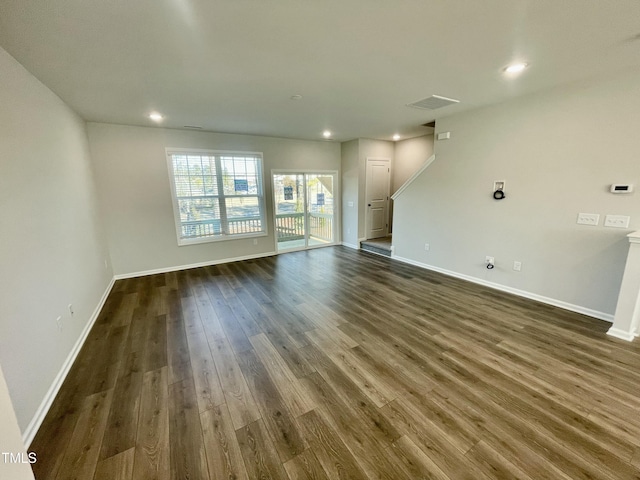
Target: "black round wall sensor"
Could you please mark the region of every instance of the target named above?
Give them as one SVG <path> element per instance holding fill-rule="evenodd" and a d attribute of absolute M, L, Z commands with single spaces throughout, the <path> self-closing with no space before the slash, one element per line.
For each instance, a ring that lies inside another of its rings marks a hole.
<path fill-rule="evenodd" d="M 505 198 L 505 193 L 501 190 L 496 190 L 493 194 L 493 198 L 497 200 L 500 200 Z"/>

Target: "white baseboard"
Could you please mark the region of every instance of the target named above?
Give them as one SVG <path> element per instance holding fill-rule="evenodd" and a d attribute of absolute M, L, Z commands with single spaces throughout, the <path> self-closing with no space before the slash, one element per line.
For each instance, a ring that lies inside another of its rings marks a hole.
<path fill-rule="evenodd" d="M 613 323 L 614 315 L 602 312 L 548 297 L 506 286 L 467 275 L 451 271 L 438 267 L 426 264 L 402 257 L 394 255 L 392 259 L 457 278 L 498 290 L 554 306 L 602 320 Z"/>
<path fill-rule="evenodd" d="M 63 364 L 61 369 L 55 378 L 31 421 L 26 428 L 22 435 L 24 446 L 28 449 L 42 423 L 74 362 L 100 313 L 112 289 L 116 278 L 112 278 L 90 318 Z"/>
<path fill-rule="evenodd" d="M 352 249 L 359 250 L 360 248 L 359 246 L 352 244 L 344 242 L 342 242 L 341 245 Z"/>
<path fill-rule="evenodd" d="M 128 273 L 115 275 L 116 280 L 139 277 L 143 276 L 166 273 L 170 272 L 202 267 L 239 261 L 248 260 L 267 257 L 277 255 L 277 252 L 273 251 L 274 252 L 269 252 L 244 256 L 196 263 L 192 264 L 164 267 L 156 269 Z"/>
<path fill-rule="evenodd" d="M 607 336 L 608 335 L 627 341 L 633 341 L 637 335 L 634 334 L 623 330 L 611 327 L 607 332 Z"/>

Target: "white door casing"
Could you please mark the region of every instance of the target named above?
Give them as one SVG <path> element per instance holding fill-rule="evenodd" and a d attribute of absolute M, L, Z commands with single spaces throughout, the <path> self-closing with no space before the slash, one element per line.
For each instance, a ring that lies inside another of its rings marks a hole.
<path fill-rule="evenodd" d="M 278 252 L 300 250 L 337 244 L 340 212 L 335 210 L 335 205 L 339 205 L 339 194 L 338 171 L 271 170 L 273 194 L 276 249 Z M 296 189 L 289 192 L 290 198 L 286 199 L 286 192 L 280 192 L 279 188 L 281 181 L 286 178 L 295 181 Z M 296 211 L 291 210 L 292 205 L 286 203 L 296 203 Z M 314 180 L 317 185 L 314 191 L 311 185 Z"/>
<path fill-rule="evenodd" d="M 366 215 L 365 226 L 367 239 L 383 237 L 388 235 L 389 229 L 388 221 L 389 199 L 390 177 L 390 159 L 371 158 L 367 158 L 366 173 Z"/>

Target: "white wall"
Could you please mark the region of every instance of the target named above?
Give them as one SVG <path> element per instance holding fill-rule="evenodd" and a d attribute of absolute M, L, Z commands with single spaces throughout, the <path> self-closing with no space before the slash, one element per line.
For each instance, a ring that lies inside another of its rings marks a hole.
<path fill-rule="evenodd" d="M 54 380 L 91 317 L 112 277 L 112 271 L 103 264 L 108 255 L 100 224 L 84 122 L 59 99 L 4 51 L 0 49 L 0 177 L 0 222 L 2 233 L 0 248 L 0 360 L 20 427 L 24 431 L 32 420 Z M 59 331 L 55 321 L 62 315 L 63 329 Z M 75 313 L 72 318 L 66 306 L 74 304 Z"/>
<path fill-rule="evenodd" d="M 324 141 L 305 141 L 253 136 L 88 123 L 88 130 L 92 156 L 112 261 L 115 274 L 125 274 L 269 253 L 275 251 L 275 244 L 270 174 L 272 169 L 340 170 L 340 144 Z M 265 191 L 267 203 L 268 237 L 260 237 L 256 247 L 252 238 L 214 242 L 178 247 L 177 241 L 165 151 L 166 147 L 248 151 L 259 151 L 264 153 Z"/>
<path fill-rule="evenodd" d="M 359 241 L 366 239 L 365 223 L 367 211 L 366 192 L 366 170 L 367 158 L 385 158 L 390 160 L 390 167 L 393 172 L 394 158 L 394 143 L 389 141 L 366 139 L 360 138 L 341 144 L 342 172 L 342 182 L 343 204 L 342 209 L 343 227 L 343 243 L 350 246 L 359 248 Z M 353 202 L 353 207 L 349 207 L 349 202 Z"/>
<path fill-rule="evenodd" d="M 396 255 L 402 258 L 554 299 L 605 314 L 613 315 L 627 252 L 626 234 L 640 227 L 640 191 L 630 195 L 615 195 L 608 193 L 609 184 L 627 182 L 640 186 L 640 167 L 637 138 L 640 131 L 640 72 L 613 79 L 578 84 L 493 106 L 438 119 L 436 131 L 451 131 L 451 139 L 435 143 L 436 160 L 395 202 L 394 244 Z M 604 228 L 603 223 L 605 214 L 631 215 L 629 229 Z M 578 212 L 600 213 L 600 225 L 595 227 L 576 225 Z M 494 180 L 506 180 L 506 199 L 497 202 L 491 197 Z M 484 265 L 485 255 L 495 256 L 497 267 L 488 271 Z M 514 260 L 522 261 L 522 272 L 516 272 L 511 268 Z M 430 243 L 430 252 L 423 249 L 426 242 Z"/>
<path fill-rule="evenodd" d="M 434 135 L 431 134 L 399 141 L 395 142 L 394 159 L 394 167 L 392 171 L 392 183 L 391 194 L 395 193 L 432 155 L 434 150 Z"/>
<path fill-rule="evenodd" d="M 388 141 L 368 139 L 359 139 L 359 160 L 358 211 L 358 235 L 359 239 L 366 239 L 366 225 L 365 223 L 367 211 L 366 192 L 366 168 L 367 158 L 384 158 L 390 160 L 390 167 L 393 172 L 394 165 L 394 142 Z"/>
<path fill-rule="evenodd" d="M 359 141 L 357 139 L 341 144 L 342 184 L 342 225 L 343 243 L 352 247 L 359 247 L 358 227 L 359 191 L 359 161 L 358 157 L 359 151 Z M 351 202 L 352 206 L 348 206 Z"/>
<path fill-rule="evenodd" d="M 392 196 L 412 175 L 416 173 L 433 154 L 434 146 L 434 135 L 431 134 L 399 141 L 395 142 L 394 155 L 394 166 L 392 170 L 391 191 Z M 390 220 L 391 232 L 393 228 L 394 206 L 394 202 L 390 201 Z"/>
<path fill-rule="evenodd" d="M 29 461 L 21 436 L 17 421 L 1 367 L 0 370 L 0 452 L 8 453 L 16 455 L 20 454 L 22 461 Z M 32 471 L 28 463 L 13 463 L 5 460 L 6 454 L 0 457 L 0 478 L 4 479 L 19 480 L 33 480 L 34 478 Z"/>

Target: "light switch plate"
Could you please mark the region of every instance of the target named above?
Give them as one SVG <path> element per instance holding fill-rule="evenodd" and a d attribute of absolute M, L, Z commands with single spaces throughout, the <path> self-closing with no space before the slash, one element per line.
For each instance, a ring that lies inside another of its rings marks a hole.
<path fill-rule="evenodd" d="M 577 224 L 596 226 L 598 225 L 599 221 L 599 214 L 583 213 L 579 213 L 577 217 Z"/>
<path fill-rule="evenodd" d="M 630 218 L 631 217 L 622 215 L 606 215 L 605 219 L 604 226 L 608 227 L 621 228 L 629 228 Z"/>

